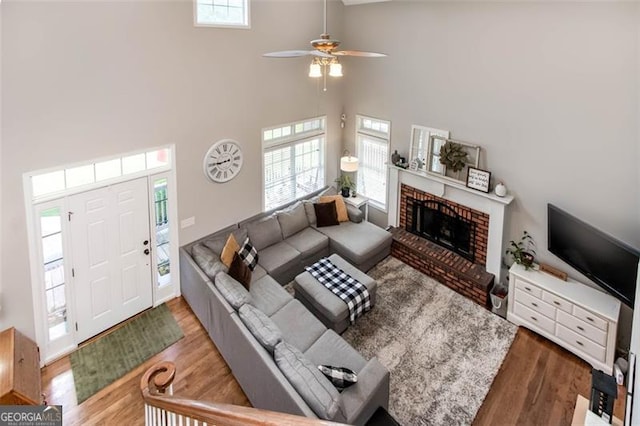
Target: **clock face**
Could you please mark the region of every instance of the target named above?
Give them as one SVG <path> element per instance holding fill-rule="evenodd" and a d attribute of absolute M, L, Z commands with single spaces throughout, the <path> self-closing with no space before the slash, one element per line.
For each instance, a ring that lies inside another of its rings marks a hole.
<path fill-rule="evenodd" d="M 204 158 L 204 171 L 206 176 L 212 181 L 218 183 L 227 182 L 236 176 L 239 172 L 243 163 L 243 156 L 242 151 L 238 143 L 230 139 L 225 139 L 217 142 L 212 145 L 207 152 Z"/>

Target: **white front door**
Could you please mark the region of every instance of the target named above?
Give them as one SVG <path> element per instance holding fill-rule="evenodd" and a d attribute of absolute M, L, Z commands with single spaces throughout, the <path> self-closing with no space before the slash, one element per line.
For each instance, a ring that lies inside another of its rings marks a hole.
<path fill-rule="evenodd" d="M 74 294 L 77 326 L 76 341 L 81 342 L 142 311 L 152 305 L 152 281 L 151 268 L 148 196 L 147 177 L 134 180 L 71 196 L 69 200 L 74 279 Z"/>

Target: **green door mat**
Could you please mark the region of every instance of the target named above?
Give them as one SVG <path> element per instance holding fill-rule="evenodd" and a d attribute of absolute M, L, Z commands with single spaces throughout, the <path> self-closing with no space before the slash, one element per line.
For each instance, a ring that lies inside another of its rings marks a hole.
<path fill-rule="evenodd" d="M 124 375 L 145 361 L 174 343 L 184 336 L 182 331 L 167 306 L 164 304 L 147 311 L 113 332 L 81 348 L 70 355 L 71 364 L 76 390 L 78 405 L 100 390 Z"/>

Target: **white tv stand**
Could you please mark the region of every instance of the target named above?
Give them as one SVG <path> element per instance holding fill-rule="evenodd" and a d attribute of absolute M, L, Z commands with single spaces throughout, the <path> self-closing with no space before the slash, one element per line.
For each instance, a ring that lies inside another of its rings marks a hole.
<path fill-rule="evenodd" d="M 572 352 L 592 365 L 608 374 L 612 374 L 613 368 L 618 321 L 621 304 L 617 299 L 603 292 L 573 280 L 563 281 L 549 274 L 532 269 L 526 270 L 522 265 L 514 264 L 509 271 L 509 297 L 507 319 L 513 323 L 530 329 Z"/>

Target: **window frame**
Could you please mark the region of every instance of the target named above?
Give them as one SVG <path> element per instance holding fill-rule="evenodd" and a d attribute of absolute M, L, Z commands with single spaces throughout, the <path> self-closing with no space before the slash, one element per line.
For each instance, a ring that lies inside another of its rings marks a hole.
<path fill-rule="evenodd" d="M 285 148 L 295 148 L 296 145 L 308 142 L 315 139 L 319 139 L 320 160 L 321 164 L 322 181 L 319 187 L 308 193 L 311 193 L 325 186 L 327 179 L 327 143 L 326 116 L 319 116 L 275 126 L 266 127 L 261 130 L 262 150 L 261 157 L 261 172 L 262 186 L 261 190 L 262 206 L 262 212 L 269 211 L 281 208 L 309 194 L 301 195 L 288 200 L 279 205 L 267 208 L 266 185 L 266 178 L 265 173 L 266 169 L 265 158 L 265 154 L 268 152 Z M 282 130 L 289 127 L 291 131 L 283 136 L 275 137 L 271 137 L 265 141 L 265 133 L 277 130 Z M 296 133 L 295 129 L 297 124 L 304 127 L 305 123 L 311 123 L 317 120 L 320 120 L 319 127 L 301 131 Z M 296 174 L 292 174 L 290 178 L 295 178 Z M 295 160 L 295 155 L 290 158 Z"/>
<path fill-rule="evenodd" d="M 390 146 L 391 140 L 391 121 L 368 116 L 361 114 L 356 114 L 355 139 L 356 155 L 359 160 L 359 166 L 356 178 L 357 193 L 368 199 L 369 205 L 385 213 L 388 211 L 388 186 L 389 178 L 387 165 L 389 164 L 391 150 Z M 387 152 L 382 171 L 385 177 L 384 182 L 385 189 L 384 194 L 384 204 L 372 198 L 362 191 L 362 188 L 358 185 L 360 177 L 360 170 L 363 166 L 363 162 L 364 158 L 361 154 L 361 137 L 372 139 L 377 142 L 386 143 Z M 388 131 L 384 132 L 375 130 L 364 126 L 363 124 L 365 120 L 371 120 L 386 125 Z"/>
<path fill-rule="evenodd" d="M 232 23 L 223 23 L 219 22 L 211 23 L 202 23 L 198 21 L 198 6 L 199 0 L 193 0 L 193 18 L 195 27 L 214 28 L 241 29 L 251 29 L 251 9 L 250 4 L 251 0 L 243 0 L 244 4 L 244 16 L 245 14 L 244 24 Z"/>

